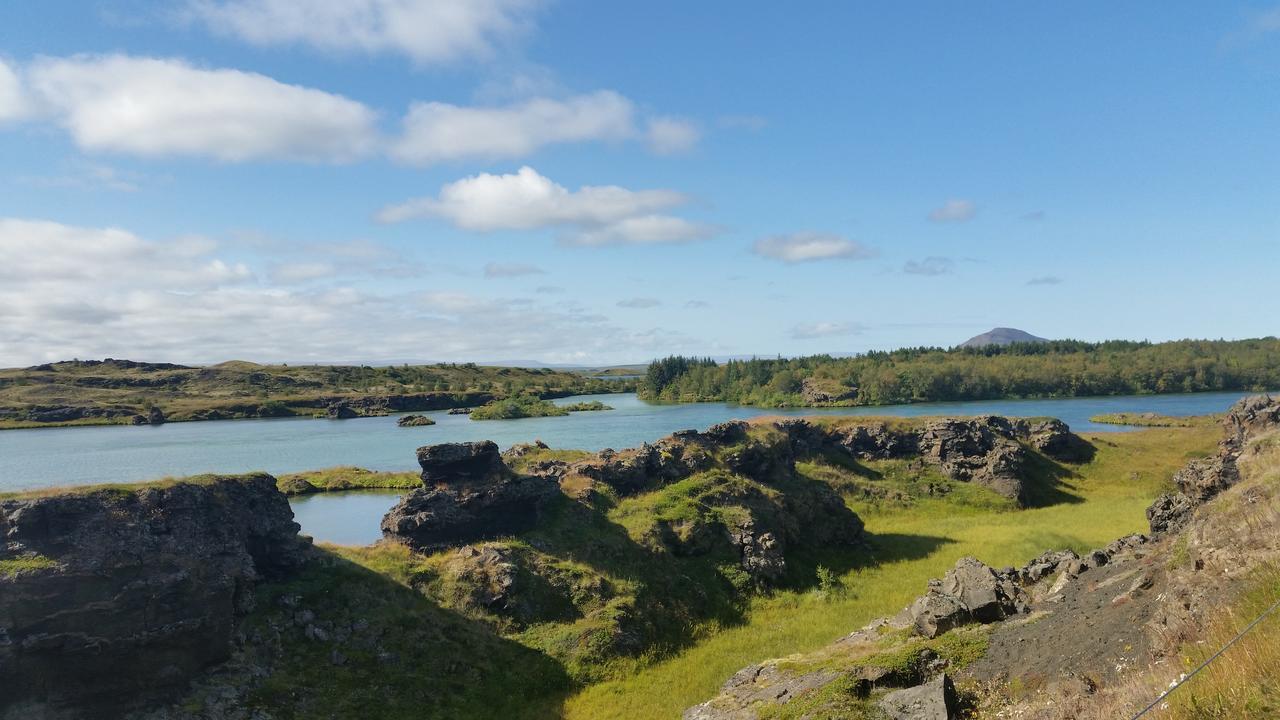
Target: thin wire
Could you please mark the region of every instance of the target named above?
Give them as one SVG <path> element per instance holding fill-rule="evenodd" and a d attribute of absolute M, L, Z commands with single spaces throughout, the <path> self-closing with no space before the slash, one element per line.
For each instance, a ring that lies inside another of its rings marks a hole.
<path fill-rule="evenodd" d="M 1132 720 L 1137 720 L 1163 702 L 1167 697 L 1224 653 L 1265 618 L 1270 613 L 1280 607 L 1280 600 L 1278 600 L 1243 629 L 1230 641 L 1218 651 L 1203 662 L 1188 674 L 1180 679 L 1148 706 L 1133 716 Z"/>

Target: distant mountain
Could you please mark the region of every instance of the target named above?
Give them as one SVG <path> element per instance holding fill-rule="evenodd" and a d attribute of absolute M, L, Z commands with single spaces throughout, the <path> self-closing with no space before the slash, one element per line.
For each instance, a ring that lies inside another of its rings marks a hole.
<path fill-rule="evenodd" d="M 1047 339 L 1032 335 L 1022 330 L 1010 328 L 995 328 L 989 331 L 973 337 L 961 344 L 960 347 L 983 347 L 989 345 L 1006 345 L 1016 342 L 1026 342 L 1031 343 L 1048 342 Z"/>

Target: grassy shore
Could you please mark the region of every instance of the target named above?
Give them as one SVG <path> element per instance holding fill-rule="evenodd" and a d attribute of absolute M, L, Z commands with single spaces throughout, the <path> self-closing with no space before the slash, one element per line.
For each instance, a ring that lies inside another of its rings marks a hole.
<path fill-rule="evenodd" d="M 1150 427 L 1215 427 L 1222 423 L 1223 414 L 1215 414 L 1191 416 L 1171 416 L 1152 413 L 1133 413 L 1123 412 L 1091 416 L 1090 421 L 1095 423 Z"/>
<path fill-rule="evenodd" d="M 1023 563 L 1048 548 L 1070 548 L 1080 551 L 1104 545 L 1116 537 L 1146 529 L 1144 509 L 1189 458 L 1208 453 L 1219 437 L 1216 429 L 1151 429 L 1122 435 L 1100 434 L 1088 436 L 1099 449 L 1094 460 L 1060 483 L 1057 503 L 1016 512 L 931 498 L 902 509 L 883 502 L 851 501 L 873 537 L 875 563 L 840 570 L 838 577 L 842 592 L 780 592 L 753 600 L 743 623 L 728 627 L 707 627 L 704 640 L 677 656 L 645 666 L 639 662 L 615 679 L 589 686 L 567 699 L 564 718 L 629 719 L 678 717 L 685 708 L 709 698 L 732 673 L 753 662 L 817 649 L 877 617 L 895 613 L 924 591 L 929 578 L 941 576 L 959 558 L 970 554 L 996 567 Z"/>
<path fill-rule="evenodd" d="M 322 492 L 370 489 L 412 489 L 423 485 L 418 471 L 389 472 L 385 471 L 375 471 L 352 466 L 338 466 L 324 469 L 280 475 L 277 479 L 277 486 L 285 495 L 294 496 Z"/>

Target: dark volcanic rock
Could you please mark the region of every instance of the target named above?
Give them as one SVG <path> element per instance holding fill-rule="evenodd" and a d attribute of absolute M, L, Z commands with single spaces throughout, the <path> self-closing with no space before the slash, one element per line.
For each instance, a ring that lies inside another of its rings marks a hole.
<path fill-rule="evenodd" d="M 947 476 L 955 480 L 981 484 L 1009 498 L 1020 499 L 1023 491 L 1022 475 L 1026 461 L 1026 450 L 1012 438 L 1017 434 L 1009 420 L 1000 417 L 991 416 L 971 419 L 948 419 L 930 422 L 919 435 L 919 451 L 928 460 L 937 464 Z"/>
<path fill-rule="evenodd" d="M 1044 419 L 1046 420 L 1020 422 L 1018 430 L 1024 435 L 1032 446 L 1047 456 L 1059 461 L 1075 463 L 1087 462 L 1093 458 L 1096 450 L 1090 443 L 1072 432 L 1067 424 L 1057 419 Z"/>
<path fill-rule="evenodd" d="M 905 457 L 919 453 L 919 440 L 916 433 L 892 431 L 883 423 L 874 423 L 867 425 L 859 425 L 851 428 L 836 440 L 837 444 L 856 457 L 864 459 L 888 459 Z"/>
<path fill-rule="evenodd" d="M 423 485 L 448 484 L 487 483 L 508 477 L 511 473 L 502 460 L 498 446 L 493 441 L 477 441 L 477 442 L 437 444 L 418 448 L 417 458 L 422 470 Z"/>
<path fill-rule="evenodd" d="M 1025 594 L 1017 581 L 1017 571 L 998 573 L 988 566 L 971 557 L 959 559 L 954 568 L 946 573 L 942 580 L 930 580 L 928 592 L 913 603 L 909 611 L 916 632 L 922 636 L 932 638 L 950 629 L 973 622 L 991 623 L 1025 611 L 1028 606 Z"/>
<path fill-rule="evenodd" d="M 1146 513 L 1152 535 L 1159 535 L 1180 529 L 1191 517 L 1198 503 L 1192 498 L 1180 492 L 1162 495 L 1147 508 Z"/>
<path fill-rule="evenodd" d="M 253 607 L 256 580 L 282 574 L 303 562 L 307 553 L 288 503 L 268 474 L 125 490 L 111 490 L 0 500 L 0 560 L 37 559 L 36 567 L 0 577 L 0 717 L 111 718 L 175 694 L 198 672 L 231 656 L 236 618 Z"/>
<path fill-rule="evenodd" d="M 534 527 L 545 503 L 560 492 L 557 483 L 551 478 L 532 476 L 517 476 L 481 485 L 464 485 L 456 487 L 417 489 L 406 495 L 385 515 L 381 526 L 385 537 L 404 543 L 416 550 L 428 551 L 521 533 Z"/>
<path fill-rule="evenodd" d="M 892 720 L 951 720 L 959 717 L 959 702 L 953 683 L 947 675 L 942 674 L 933 680 L 922 685 L 889 693 L 879 703 L 880 709 Z"/>
<path fill-rule="evenodd" d="M 401 427 L 407 427 L 428 426 L 436 424 L 434 420 L 423 415 L 411 414 L 402 417 L 397 420 L 397 425 Z"/>
<path fill-rule="evenodd" d="M 1240 475 L 1237 463 L 1250 440 L 1259 435 L 1280 427 L 1280 402 L 1267 394 L 1245 398 L 1237 402 L 1226 415 L 1223 422 L 1225 436 L 1219 446 L 1218 454 L 1209 458 L 1193 460 L 1174 476 L 1174 481 L 1180 492 L 1161 496 L 1147 509 L 1150 531 L 1155 535 L 1179 529 L 1190 518 L 1197 507 L 1240 481 Z"/>
<path fill-rule="evenodd" d="M 767 582 L 773 582 L 779 579 L 785 574 L 787 566 L 784 558 L 782 541 L 772 532 L 758 530 L 753 522 L 749 520 L 737 527 L 729 529 L 730 542 L 739 551 L 741 567 L 756 580 Z"/>
<path fill-rule="evenodd" d="M 404 543 L 417 550 L 431 550 L 519 533 L 531 529 L 535 524 L 545 503 L 560 492 L 554 477 L 515 475 L 503 462 L 496 444 L 490 441 L 479 442 L 442 444 L 419 448 L 418 455 L 424 486 L 404 496 L 382 520 L 382 529 L 385 537 Z"/>

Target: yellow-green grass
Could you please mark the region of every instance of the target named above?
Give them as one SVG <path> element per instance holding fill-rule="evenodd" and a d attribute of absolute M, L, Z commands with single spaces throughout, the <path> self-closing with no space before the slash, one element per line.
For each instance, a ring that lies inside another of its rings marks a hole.
<path fill-rule="evenodd" d="M 277 487 L 287 495 L 301 495 L 310 493 L 365 489 L 411 489 L 423 485 L 419 472 L 411 471 L 391 472 L 370 470 L 352 466 L 338 466 L 325 469 L 280 475 L 277 479 Z"/>
<path fill-rule="evenodd" d="M 1220 657 L 1168 697 L 1169 710 L 1161 716 L 1176 720 L 1199 720 L 1280 717 L 1280 644 L 1275 640 L 1280 634 L 1280 609 L 1272 612 Z M 1182 654 L 1184 672 L 1188 672 L 1230 641 L 1251 622 L 1280 599 L 1280 568 L 1269 567 L 1254 574 L 1250 589 L 1236 602 L 1222 612 L 1209 628 L 1203 642 L 1192 645 Z"/>
<path fill-rule="evenodd" d="M 12 578 L 24 572 L 35 571 L 57 567 L 57 562 L 51 559 L 38 554 L 31 554 L 15 558 L 5 559 L 0 559 L 0 579 Z"/>
<path fill-rule="evenodd" d="M 62 495 L 80 495 L 105 492 L 120 495 L 127 495 L 150 489 L 161 489 L 183 484 L 207 485 L 218 481 L 229 480 L 247 480 L 268 475 L 260 470 L 242 474 L 204 474 L 181 477 L 166 477 L 150 481 L 130 483 L 109 483 L 86 485 L 56 486 L 26 490 L 0 492 L 0 500 L 41 498 Z"/>
<path fill-rule="evenodd" d="M 1205 428 L 1151 430 L 1087 436 L 1099 449 L 1093 461 L 1078 468 L 1075 476 L 1062 479 L 1056 504 L 1024 510 L 992 509 L 940 499 L 922 499 L 907 507 L 877 507 L 863 503 L 851 503 L 867 524 L 879 564 L 863 565 L 841 573 L 842 594 L 780 591 L 753 601 L 742 625 L 708 629 L 703 641 L 675 657 L 638 669 L 631 675 L 589 686 L 566 700 L 564 718 L 675 718 L 686 708 L 711 697 L 730 675 L 753 662 L 815 650 L 878 617 L 895 613 L 924 591 L 929 578 L 941 576 L 959 558 L 970 554 L 996 567 L 1023 563 L 1047 549 L 1072 548 L 1078 551 L 1100 546 L 1119 536 L 1146 530 L 1145 508 L 1157 494 L 1168 487 L 1171 475 L 1191 458 L 1211 451 L 1219 432 Z"/>

